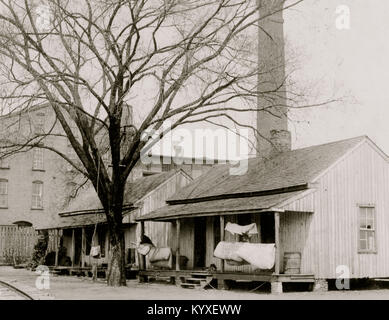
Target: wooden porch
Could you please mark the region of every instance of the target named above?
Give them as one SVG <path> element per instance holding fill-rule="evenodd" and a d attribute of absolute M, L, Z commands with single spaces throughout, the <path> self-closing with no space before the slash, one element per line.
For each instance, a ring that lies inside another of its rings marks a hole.
<path fill-rule="evenodd" d="M 61 266 L 49 266 L 49 268 L 50 272 L 54 274 L 67 275 L 71 275 L 91 277 L 93 276 L 92 272 L 92 268 L 91 266 L 87 267 L 83 267 Z M 139 270 L 130 267 L 126 267 L 126 278 L 129 279 L 136 279 Z M 107 266 L 98 266 L 97 269 L 97 273 L 98 277 L 105 278 L 106 278 Z"/>
<path fill-rule="evenodd" d="M 277 274 L 269 272 L 257 273 L 220 272 L 216 272 L 193 270 L 139 270 L 138 275 L 139 281 L 144 282 L 148 281 L 150 278 L 158 280 L 164 280 L 182 287 L 197 288 L 204 288 L 214 280 L 216 280 L 218 289 L 227 289 L 227 281 L 246 282 L 270 282 L 291 283 L 315 283 L 315 278 L 313 274 Z"/>
<path fill-rule="evenodd" d="M 217 287 L 220 289 L 227 288 L 227 282 L 231 281 L 242 282 L 256 281 L 260 282 L 279 283 L 315 283 L 315 278 L 314 274 L 305 274 L 289 272 L 287 273 L 282 273 L 283 250 L 281 250 L 280 231 L 280 214 L 285 211 L 272 208 L 272 213 L 274 217 L 274 227 L 275 259 L 274 267 L 270 270 L 263 270 L 250 272 L 238 271 L 232 271 L 225 267 L 225 261 L 221 258 L 218 270 L 202 270 L 194 268 L 183 269 L 180 265 L 180 243 L 182 219 L 175 219 L 176 232 L 175 236 L 176 250 L 176 261 L 175 270 L 153 269 L 147 269 L 145 256 L 139 255 L 140 269 L 138 275 L 140 282 L 146 281 L 150 278 L 167 280 L 183 287 L 204 287 L 213 280 L 217 280 Z M 226 237 L 225 232 L 225 221 L 226 215 L 221 215 L 216 218 L 220 220 L 220 241 L 225 241 Z M 141 238 L 144 234 L 144 221 L 140 221 L 140 228 Z"/>

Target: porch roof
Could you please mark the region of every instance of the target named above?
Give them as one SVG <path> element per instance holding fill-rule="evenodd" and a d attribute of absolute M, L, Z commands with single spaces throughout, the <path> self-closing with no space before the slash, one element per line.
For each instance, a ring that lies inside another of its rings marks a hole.
<path fill-rule="evenodd" d="M 176 174 L 180 170 L 172 170 L 172 171 L 160 173 L 140 178 L 132 182 L 127 182 L 125 187 L 124 200 L 124 205 L 130 205 L 134 204 L 150 192 L 157 188 L 160 185 Z M 83 189 L 77 197 L 65 208 L 58 215 L 63 216 L 75 213 L 88 213 L 91 211 L 98 211 L 103 209 L 103 208 L 95 190 L 91 185 L 87 188 Z"/>
<path fill-rule="evenodd" d="M 304 194 L 307 190 L 300 190 L 289 192 L 258 196 L 214 200 L 183 204 L 172 205 L 168 205 L 146 215 L 140 216 L 135 219 L 138 221 L 166 221 L 184 218 L 207 216 L 227 215 L 232 214 L 259 213 L 273 211 L 282 211 L 277 207 L 291 198 Z"/>
<path fill-rule="evenodd" d="M 59 221 L 52 225 L 48 225 L 43 227 L 37 228 L 37 230 L 60 229 L 65 229 L 81 227 L 93 225 L 97 224 L 106 223 L 106 218 L 105 213 L 100 210 L 92 210 L 89 212 L 84 212 L 79 214 L 75 214 L 66 216 L 60 218 Z M 123 213 L 123 218 L 129 215 L 133 208 L 129 208 L 125 209 Z"/>
<path fill-rule="evenodd" d="M 106 223 L 106 218 L 100 201 L 93 187 L 89 187 L 82 190 L 78 196 L 60 213 L 58 218 L 39 227 L 37 230 L 71 228 L 90 225 L 94 225 L 96 223 Z M 180 172 L 186 173 L 179 169 L 152 175 L 140 178 L 132 182 L 127 183 L 125 188 L 123 212 L 123 217 L 128 216 L 129 213 L 137 208 L 137 202 L 149 193 L 153 191 L 163 183 L 175 175 Z"/>

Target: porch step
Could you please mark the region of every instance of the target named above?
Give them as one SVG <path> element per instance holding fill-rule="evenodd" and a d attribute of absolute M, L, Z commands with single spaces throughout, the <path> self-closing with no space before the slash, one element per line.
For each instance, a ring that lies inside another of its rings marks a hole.
<path fill-rule="evenodd" d="M 197 282 L 206 281 L 206 279 L 204 278 L 185 278 L 186 281 L 193 281 Z"/>
<path fill-rule="evenodd" d="M 211 276 L 211 274 L 207 273 L 193 272 L 195 273 L 190 273 L 191 276 L 198 277 L 204 277 Z"/>
<path fill-rule="evenodd" d="M 197 288 L 196 287 L 196 284 L 190 283 L 181 283 L 180 286 L 184 288 L 193 289 Z"/>
<path fill-rule="evenodd" d="M 212 279 L 209 274 L 205 273 L 198 273 L 194 272 L 196 273 L 191 273 L 187 275 L 181 276 L 180 277 L 181 281 L 180 286 L 184 288 L 199 289 L 203 289 L 209 284 Z"/>
<path fill-rule="evenodd" d="M 156 281 L 158 281 L 171 282 L 171 277 L 167 276 L 156 276 Z"/>
<path fill-rule="evenodd" d="M 153 275 L 147 276 L 147 281 L 164 282 L 171 283 L 172 281 L 172 277 L 168 276 L 164 276 L 156 274 L 157 275 Z"/>

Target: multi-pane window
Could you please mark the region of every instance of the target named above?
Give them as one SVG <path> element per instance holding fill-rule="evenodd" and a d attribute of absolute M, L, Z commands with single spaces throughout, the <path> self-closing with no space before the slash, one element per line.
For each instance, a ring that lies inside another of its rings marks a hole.
<path fill-rule="evenodd" d="M 44 133 L 45 113 L 37 113 L 35 119 L 34 126 L 35 130 L 35 134 L 40 134 Z"/>
<path fill-rule="evenodd" d="M 371 206 L 360 206 L 359 209 L 359 251 L 364 252 L 376 252 L 376 234 L 375 236 L 376 229 L 375 208 Z"/>
<path fill-rule="evenodd" d="M 4 157 L 5 158 L 0 158 L 0 169 L 8 169 L 9 167 L 9 163 L 8 158 Z"/>
<path fill-rule="evenodd" d="M 167 172 L 171 170 L 172 170 L 173 166 L 172 164 L 162 164 L 162 172 Z"/>
<path fill-rule="evenodd" d="M 42 148 L 34 148 L 33 153 L 33 170 L 43 170 L 44 168 L 44 153 Z"/>
<path fill-rule="evenodd" d="M 43 207 L 43 183 L 40 181 L 34 181 L 32 187 L 32 208 L 35 209 L 42 209 Z"/>
<path fill-rule="evenodd" d="M 77 155 L 72 146 L 70 142 L 68 142 L 67 149 L 67 157 L 73 162 L 75 162 L 77 159 Z M 71 164 L 67 162 L 67 170 L 69 171 L 73 171 L 74 169 L 74 168 Z"/>
<path fill-rule="evenodd" d="M 8 206 L 8 181 L 5 179 L 0 179 L 0 208 L 7 208 Z"/>
<path fill-rule="evenodd" d="M 4 157 L 3 154 L 5 153 L 4 148 L 0 148 L 0 169 L 7 169 L 9 168 L 9 164 L 8 157 Z"/>

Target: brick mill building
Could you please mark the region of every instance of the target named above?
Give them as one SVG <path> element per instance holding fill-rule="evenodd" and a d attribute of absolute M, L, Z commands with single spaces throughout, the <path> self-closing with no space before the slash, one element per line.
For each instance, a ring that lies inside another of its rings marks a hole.
<path fill-rule="evenodd" d="M 57 212 L 65 199 L 65 195 L 69 185 L 65 175 L 70 168 L 60 156 L 46 149 L 38 148 L 31 148 L 23 152 L 8 155 L 4 148 L 1 153 L 3 157 L 0 162 L 0 225 L 9 225 L 21 222 L 36 227 L 47 221 L 55 219 L 51 212 Z M 46 132 L 55 122 L 55 117 L 50 107 L 38 106 L 27 110 L 0 118 L 0 128 L 2 137 L 12 136 L 12 140 L 16 141 L 16 137 L 25 136 Z M 50 146 L 54 146 L 62 152 L 68 153 L 68 145 L 66 137 L 56 136 L 46 136 L 40 143 Z M 60 132 L 56 127 L 55 131 Z"/>

